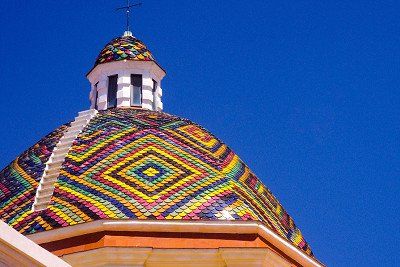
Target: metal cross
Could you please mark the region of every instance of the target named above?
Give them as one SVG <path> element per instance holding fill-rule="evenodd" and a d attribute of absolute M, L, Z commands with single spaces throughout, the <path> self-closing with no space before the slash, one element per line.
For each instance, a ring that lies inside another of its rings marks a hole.
<path fill-rule="evenodd" d="M 130 4 L 130 0 L 127 0 L 127 5 L 122 7 L 117 8 L 116 11 L 122 10 L 126 10 L 126 24 L 127 30 L 129 33 L 130 29 L 130 12 L 131 8 L 138 7 L 142 5 L 142 3 L 140 3 Z"/>

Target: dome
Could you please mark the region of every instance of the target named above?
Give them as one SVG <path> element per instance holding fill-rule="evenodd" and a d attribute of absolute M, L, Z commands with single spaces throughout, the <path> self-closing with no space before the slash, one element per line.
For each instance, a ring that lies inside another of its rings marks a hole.
<path fill-rule="evenodd" d="M 145 44 L 135 37 L 128 35 L 123 35 L 125 36 L 115 38 L 108 43 L 101 51 L 96 60 L 94 67 L 100 64 L 109 62 L 125 60 L 144 61 L 155 61 L 155 60 L 152 54 L 147 48 Z"/>
<path fill-rule="evenodd" d="M 20 232 L 26 235 L 103 219 L 170 220 L 247 220 L 260 221 L 276 233 L 306 253 L 312 255 L 310 248 L 291 218 L 272 194 L 230 148 L 202 127 L 188 120 L 164 113 L 141 109 L 127 108 L 116 108 L 97 112 L 73 142 L 63 162 L 50 203 L 45 210 L 32 211 L 36 191 L 46 163 L 56 145 L 68 128 L 69 124 L 62 125 L 26 151 L 0 172 L 0 218 Z"/>

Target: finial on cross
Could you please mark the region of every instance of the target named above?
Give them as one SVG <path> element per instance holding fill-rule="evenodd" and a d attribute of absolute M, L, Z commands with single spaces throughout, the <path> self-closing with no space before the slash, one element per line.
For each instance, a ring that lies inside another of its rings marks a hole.
<path fill-rule="evenodd" d="M 122 7 L 117 8 L 116 11 L 123 10 L 127 11 L 126 12 L 126 26 L 127 30 L 126 30 L 125 34 L 131 34 L 130 29 L 130 12 L 131 8 L 138 7 L 139 7 L 143 4 L 141 3 L 130 4 L 130 0 L 127 0 L 127 5 Z"/>

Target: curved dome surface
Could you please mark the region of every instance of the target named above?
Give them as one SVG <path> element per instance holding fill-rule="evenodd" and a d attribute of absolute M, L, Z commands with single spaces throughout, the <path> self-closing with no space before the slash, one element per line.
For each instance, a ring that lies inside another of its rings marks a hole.
<path fill-rule="evenodd" d="M 274 231 L 308 254 L 312 255 L 310 248 L 291 218 L 272 194 L 231 149 L 202 127 L 188 120 L 164 113 L 137 109 L 121 108 L 100 111 L 76 138 L 63 163 L 50 204 L 45 210 L 35 212 L 31 211 L 37 187 L 46 162 L 53 148 L 68 127 L 64 125 L 54 131 L 25 152 L 0 173 L 0 218 L 24 234 L 29 234 L 101 219 L 177 220 L 256 220 L 262 222 Z"/>
<path fill-rule="evenodd" d="M 95 67 L 99 64 L 116 61 L 124 60 L 147 61 L 155 61 L 153 56 L 144 43 L 135 37 L 131 36 L 121 36 L 113 39 L 102 49 L 95 62 Z"/>

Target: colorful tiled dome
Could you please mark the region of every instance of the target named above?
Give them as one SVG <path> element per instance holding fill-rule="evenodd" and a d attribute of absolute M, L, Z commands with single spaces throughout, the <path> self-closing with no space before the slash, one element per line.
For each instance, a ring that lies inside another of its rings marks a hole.
<path fill-rule="evenodd" d="M 35 212 L 31 210 L 38 184 L 46 161 L 55 145 L 68 127 L 67 125 L 62 126 L 44 138 L 20 156 L 0 173 L 0 218 L 23 234 L 29 234 L 102 219 L 175 220 L 254 220 L 261 221 L 275 232 L 312 256 L 310 248 L 291 218 L 272 194 L 231 149 L 202 127 L 188 120 L 164 113 L 137 109 L 111 109 L 99 112 L 76 138 L 63 163 L 50 204 L 46 209 Z"/>
<path fill-rule="evenodd" d="M 102 50 L 98 56 L 95 62 L 95 67 L 99 64 L 116 61 L 124 60 L 147 61 L 156 61 L 151 53 L 147 48 L 145 44 L 135 37 L 127 35 L 127 36 L 118 37 L 110 41 Z"/>

